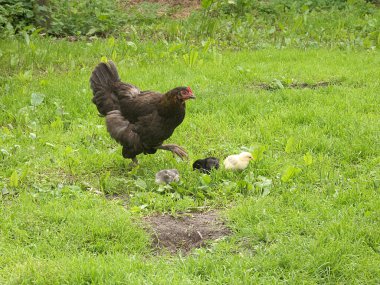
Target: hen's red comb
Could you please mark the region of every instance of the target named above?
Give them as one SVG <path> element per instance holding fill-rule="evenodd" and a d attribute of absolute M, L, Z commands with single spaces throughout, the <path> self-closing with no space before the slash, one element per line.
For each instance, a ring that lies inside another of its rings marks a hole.
<path fill-rule="evenodd" d="M 187 91 L 191 93 L 193 93 L 190 87 L 187 87 Z"/>

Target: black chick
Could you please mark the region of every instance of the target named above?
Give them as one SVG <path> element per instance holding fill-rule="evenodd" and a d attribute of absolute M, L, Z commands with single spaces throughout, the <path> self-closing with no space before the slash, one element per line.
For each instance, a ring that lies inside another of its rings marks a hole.
<path fill-rule="evenodd" d="M 212 168 L 218 169 L 219 167 L 219 161 L 217 158 L 213 157 L 206 157 L 208 158 L 200 159 L 196 160 L 193 164 L 193 170 L 197 170 L 196 169 L 202 172 L 203 173 L 210 174 Z"/>

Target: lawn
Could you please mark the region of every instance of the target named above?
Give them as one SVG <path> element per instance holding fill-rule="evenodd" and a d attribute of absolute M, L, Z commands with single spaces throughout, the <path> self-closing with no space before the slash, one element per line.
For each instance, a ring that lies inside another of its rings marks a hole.
<path fill-rule="evenodd" d="M 23 39 L 0 40 L 0 190 L 0 283 L 7 284 L 289 284 L 380 284 L 380 155 L 380 96 L 380 57 L 378 52 L 361 49 L 274 49 L 228 51 L 212 47 L 213 43 L 190 49 L 178 43 L 131 42 L 121 38 L 113 38 L 71 42 L 61 39 L 30 37 Z M 89 77 L 97 63 L 111 58 L 118 66 L 121 78 L 140 87 L 164 92 L 176 86 L 191 86 L 198 99 L 188 102 L 186 118 L 167 142 L 180 144 L 189 152 L 189 161 L 179 161 L 166 151 L 158 151 L 155 155 L 139 156 L 139 167 L 130 169 L 128 160 L 122 159 L 120 146 L 109 137 L 102 118 L 98 117 L 89 85 Z M 143 217 L 155 213 L 180 213 L 217 208 L 231 230 L 231 235 L 186 254 L 158 252 L 151 246 L 151 237 L 142 224 Z M 237 173 L 219 169 L 208 176 L 192 171 L 191 164 L 196 159 L 207 156 L 225 157 L 244 150 L 252 151 L 255 159 L 245 171 Z M 177 168 L 181 176 L 181 182 L 167 187 L 158 187 L 154 182 L 155 172 L 167 168 Z M 108 198 L 121 196 L 126 200 Z"/>

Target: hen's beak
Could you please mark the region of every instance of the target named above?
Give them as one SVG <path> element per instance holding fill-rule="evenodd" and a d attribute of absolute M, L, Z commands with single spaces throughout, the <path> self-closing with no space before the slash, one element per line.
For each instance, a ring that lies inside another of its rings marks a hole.
<path fill-rule="evenodd" d="M 192 99 L 196 99 L 196 96 L 192 93 L 187 93 L 185 96 L 184 94 L 182 98 L 185 100 Z"/>

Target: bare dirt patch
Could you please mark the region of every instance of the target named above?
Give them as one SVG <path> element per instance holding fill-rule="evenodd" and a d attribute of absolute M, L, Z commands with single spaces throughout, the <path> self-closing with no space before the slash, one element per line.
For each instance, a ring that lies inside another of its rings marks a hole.
<path fill-rule="evenodd" d="M 158 10 L 158 14 L 167 14 L 168 12 L 164 7 L 169 7 L 174 8 L 174 11 L 173 11 L 169 13 L 171 17 L 176 18 L 186 18 L 190 15 L 193 10 L 196 10 L 200 8 L 200 1 L 202 0 L 132 0 L 128 2 L 128 5 L 136 6 L 144 2 L 163 5 L 163 8 L 159 11 Z"/>
<path fill-rule="evenodd" d="M 208 211 L 210 212 L 198 213 L 188 213 L 180 215 L 176 217 L 169 215 L 161 215 L 149 216 L 145 218 L 145 222 L 149 225 L 150 230 L 152 231 L 153 245 L 158 249 L 165 249 L 172 253 L 180 251 L 187 254 L 191 249 L 200 247 L 205 245 L 207 241 L 217 240 L 230 234 L 231 232 L 225 225 L 216 211 Z"/>
<path fill-rule="evenodd" d="M 107 194 L 106 193 L 105 198 L 112 201 L 120 201 L 122 205 L 122 206 L 126 207 L 128 204 L 130 199 L 130 195 L 128 194 Z"/>
<path fill-rule="evenodd" d="M 285 84 L 277 81 L 278 82 L 266 83 L 257 83 L 253 84 L 254 87 L 265 90 L 272 91 L 280 89 L 304 89 L 308 88 L 310 89 L 325 88 L 332 85 L 339 85 L 340 83 L 336 81 L 322 81 L 314 83 L 297 82 L 289 84 Z"/>
<path fill-rule="evenodd" d="M 200 1 L 202 0 L 132 0 L 128 2 L 132 4 L 138 4 L 144 2 L 154 3 L 165 4 L 171 6 L 183 6 L 190 7 L 188 6 L 195 7 L 199 7 L 200 5 Z"/>

